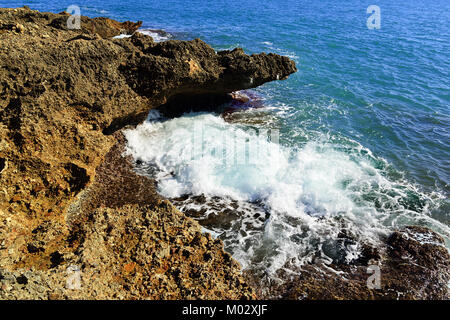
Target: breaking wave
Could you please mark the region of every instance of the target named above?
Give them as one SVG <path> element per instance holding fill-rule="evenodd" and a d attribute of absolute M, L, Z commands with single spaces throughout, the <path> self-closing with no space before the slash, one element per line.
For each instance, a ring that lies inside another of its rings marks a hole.
<path fill-rule="evenodd" d="M 377 245 L 381 236 L 386 234 L 396 227 L 406 225 L 420 225 L 427 226 L 440 233 L 449 245 L 450 228 L 430 217 L 430 211 L 437 208 L 444 199 L 440 194 L 425 194 L 408 182 L 384 160 L 373 155 L 371 151 L 354 141 L 342 137 L 335 139 L 323 135 L 297 146 L 278 144 L 268 130 L 224 121 L 219 115 L 208 113 L 191 113 L 175 119 L 161 119 L 153 111 L 147 121 L 134 129 L 125 131 L 128 142 L 126 153 L 134 157 L 139 172 L 157 179 L 159 192 L 164 196 L 173 200 L 174 204 L 198 220 L 206 230 L 223 240 L 226 248 L 245 268 L 261 268 L 271 275 L 288 263 L 298 266 L 321 259 L 325 262 L 351 262 L 359 257 L 363 244 Z M 345 242 L 341 235 L 344 229 L 346 236 Z"/>

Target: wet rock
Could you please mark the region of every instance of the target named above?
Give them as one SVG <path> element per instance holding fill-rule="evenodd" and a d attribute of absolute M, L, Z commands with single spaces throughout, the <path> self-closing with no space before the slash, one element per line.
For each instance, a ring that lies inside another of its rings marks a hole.
<path fill-rule="evenodd" d="M 247 271 L 247 279 L 256 288 L 260 297 L 272 299 L 386 299 L 394 300 L 399 299 L 411 300 L 424 299 L 449 299 L 448 284 L 450 277 L 450 256 L 444 245 L 443 239 L 436 233 L 424 227 L 409 226 L 393 232 L 379 248 L 368 246 L 363 250 L 366 257 L 354 263 L 315 263 L 306 265 L 299 269 L 293 266 L 285 265 L 286 269 L 279 271 L 277 275 L 279 281 L 271 281 L 263 274 Z M 370 276 L 374 275 L 375 270 L 379 270 L 379 288 Z"/>

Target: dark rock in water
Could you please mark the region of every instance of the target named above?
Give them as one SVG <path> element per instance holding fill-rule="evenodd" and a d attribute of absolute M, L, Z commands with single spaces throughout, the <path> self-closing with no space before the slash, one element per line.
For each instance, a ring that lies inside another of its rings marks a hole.
<path fill-rule="evenodd" d="M 231 95 L 233 99 L 232 104 L 231 106 L 237 108 L 259 108 L 264 106 L 263 103 L 262 97 L 255 93 L 250 90 L 245 90 L 241 91 L 233 92 Z"/>
<path fill-rule="evenodd" d="M 239 247 L 242 241 L 249 245 L 257 239 L 259 239 L 258 235 L 262 234 L 263 230 L 264 224 L 269 217 L 269 213 L 262 205 L 255 203 L 243 202 L 239 202 L 230 198 L 224 198 L 216 196 L 212 197 L 208 197 L 204 195 L 197 196 L 186 196 L 178 198 L 170 199 L 173 204 L 188 216 L 198 221 L 201 226 L 216 233 L 218 238 L 224 242 L 227 251 L 233 254 L 235 249 Z"/>
<path fill-rule="evenodd" d="M 242 90 L 244 91 L 233 92 L 231 95 L 230 93 L 231 99 L 230 103 L 226 107 L 226 108 L 222 113 L 222 117 L 226 120 L 235 112 L 252 108 L 256 109 L 260 108 L 264 106 L 262 100 L 262 98 L 253 93 L 249 90 Z"/>
<path fill-rule="evenodd" d="M 212 104 L 206 104 L 205 106 L 197 109 L 204 110 L 211 109 L 220 113 L 222 118 L 227 122 L 234 123 L 243 124 L 256 127 L 261 127 L 264 129 L 269 129 L 279 128 L 280 119 L 276 117 L 274 113 L 264 107 L 268 107 L 264 104 L 265 99 L 252 89 L 248 90 L 243 90 L 234 92 L 225 96 L 221 102 L 222 104 L 219 108 L 215 107 L 211 108 Z"/>
<path fill-rule="evenodd" d="M 260 266 L 256 263 L 247 267 L 245 271 L 247 279 L 257 291 L 260 298 L 271 299 L 420 299 L 448 299 L 448 283 L 450 279 L 450 256 L 441 237 L 433 231 L 423 227 L 409 226 L 395 231 L 388 237 L 382 238 L 379 246 L 362 242 L 344 224 L 336 239 L 330 242 L 324 241 L 320 249 L 330 260 L 324 260 L 320 253 L 308 264 L 300 266 L 295 262 L 288 262 L 273 275 L 267 275 L 265 263 Z M 269 215 L 257 203 L 247 204 L 226 198 L 197 196 L 185 197 L 171 201 L 189 216 L 195 219 L 208 230 L 212 230 L 225 244 L 225 248 L 233 254 L 237 246 L 242 253 L 242 243 L 252 241 L 251 245 L 255 248 L 264 230 L 264 224 Z M 347 247 L 358 245 L 360 254 L 351 260 L 347 260 Z M 370 278 L 378 269 L 380 275 L 379 288 L 374 278 Z M 291 241 L 301 241 L 302 234 L 291 236 Z"/>
<path fill-rule="evenodd" d="M 231 101 L 225 105 L 221 115 L 225 121 L 230 122 L 243 123 L 251 125 L 267 124 L 267 120 L 272 120 L 268 113 L 263 111 L 261 112 L 255 112 L 255 110 L 259 109 L 264 107 L 263 98 L 250 90 L 244 90 L 242 91 L 234 92 L 230 95 L 231 97 Z M 251 114 L 244 111 L 252 111 Z"/>
<path fill-rule="evenodd" d="M 448 284 L 450 277 L 450 256 L 441 237 L 427 228 L 411 226 L 394 232 L 386 239 L 381 247 L 375 248 L 368 246 L 363 250 L 363 258 L 350 264 L 340 263 L 325 264 L 320 262 L 303 266 L 300 270 L 294 266 L 286 265 L 286 269 L 296 271 L 292 272 L 279 271 L 277 276 L 283 281 L 275 282 L 266 278 L 262 275 L 250 271 L 246 272 L 248 280 L 256 287 L 260 297 L 271 299 L 391 299 L 439 299 L 449 299 Z M 380 275 L 378 288 L 374 277 L 377 267 Z"/>

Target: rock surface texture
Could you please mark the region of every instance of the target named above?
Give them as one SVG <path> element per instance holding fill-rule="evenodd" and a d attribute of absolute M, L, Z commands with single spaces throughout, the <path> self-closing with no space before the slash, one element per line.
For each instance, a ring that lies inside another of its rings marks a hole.
<path fill-rule="evenodd" d="M 90 19 L 82 16 L 80 30 L 68 30 L 66 14 L 42 13 L 25 8 L 0 9 L 0 299 L 251 299 L 261 297 L 290 298 L 391 298 L 401 292 L 400 298 L 446 298 L 448 289 L 442 285 L 449 276 L 449 256 L 439 237 L 428 230 L 411 228 L 397 231 L 386 240 L 386 247 L 381 254 L 368 250 L 367 259 L 354 269 L 359 278 L 348 280 L 313 269 L 281 285 L 268 285 L 271 294 L 266 294 L 254 276 L 244 277 L 237 262 L 224 252 L 222 243 L 201 232 L 200 224 L 180 212 L 169 202 L 156 194 L 154 181 L 135 174 L 130 159 L 123 157 L 124 138 L 120 129 L 143 122 L 151 108 L 159 108 L 167 114 L 177 114 L 190 108 L 193 101 L 198 106 L 215 104 L 228 100 L 233 91 L 255 87 L 269 81 L 284 79 L 296 71 L 295 63 L 288 58 L 272 54 L 246 55 L 241 49 L 217 52 L 200 40 L 155 42 L 149 37 L 136 32 L 141 23 L 119 22 L 104 18 Z M 381 291 L 365 290 L 366 268 L 372 258 L 391 269 Z M 417 234 L 427 235 L 430 241 L 423 245 L 418 239 Z M 122 33 L 134 34 L 131 38 L 112 39 Z M 354 266 L 338 266 L 344 269 Z"/>

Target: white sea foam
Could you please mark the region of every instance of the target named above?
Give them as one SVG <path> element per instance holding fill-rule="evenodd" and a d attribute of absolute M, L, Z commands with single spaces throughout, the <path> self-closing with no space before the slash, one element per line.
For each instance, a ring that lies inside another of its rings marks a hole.
<path fill-rule="evenodd" d="M 113 39 L 119 39 L 128 38 L 132 36 L 133 35 L 123 34 L 119 34 L 121 35 L 114 36 Z"/>
<path fill-rule="evenodd" d="M 264 46 L 265 47 L 272 52 L 282 55 L 286 56 L 292 59 L 297 63 L 299 63 L 299 59 L 298 55 L 291 51 L 285 49 L 279 48 L 274 45 L 274 43 L 267 41 L 261 42 Z"/>
<path fill-rule="evenodd" d="M 155 42 L 162 42 L 168 40 L 172 38 L 172 35 L 168 33 L 161 31 L 146 29 L 139 29 L 138 32 L 152 37 Z M 121 35 L 114 36 L 113 39 L 117 39 L 128 38 L 132 36 L 133 35 L 125 34 L 119 34 Z"/>
<path fill-rule="evenodd" d="M 169 40 L 173 37 L 171 34 L 164 32 L 156 30 L 148 29 L 139 29 L 138 32 L 152 37 L 155 42 L 161 42 Z"/>
<path fill-rule="evenodd" d="M 179 118 L 168 120 L 157 120 L 158 114 L 151 115 L 148 121 L 131 130 L 126 130 L 125 135 L 128 141 L 127 153 L 152 167 L 158 182 L 159 191 L 164 197 L 175 198 L 184 195 L 205 195 L 207 199 L 213 197 L 222 197 L 224 207 L 229 206 L 228 199 L 233 199 L 248 209 L 250 203 L 270 213 L 270 217 L 261 225 L 254 226 L 254 232 L 243 230 L 228 230 L 217 228 L 210 230 L 228 241 L 229 249 L 244 267 L 262 266 L 270 275 L 290 261 L 297 265 L 318 259 L 328 262 L 339 260 L 348 262 L 359 257 L 362 243 L 377 244 L 380 234 L 386 234 L 392 227 L 410 224 L 427 225 L 440 232 L 448 241 L 450 234 L 449 227 L 434 220 L 427 214 L 428 207 L 433 200 L 417 191 L 409 184 L 399 181 L 391 181 L 380 167 L 380 160 L 375 158 L 370 151 L 353 142 L 343 147 L 336 147 L 327 138 L 310 141 L 300 148 L 295 149 L 268 141 L 267 136 L 258 134 L 239 125 L 228 123 L 218 116 L 212 114 L 192 113 Z M 411 197 L 419 199 L 421 204 L 417 210 L 404 204 Z M 344 229 L 356 241 L 344 241 L 340 234 Z M 242 218 L 251 223 L 252 214 L 244 214 Z M 258 148 L 251 157 L 252 148 L 256 144 Z"/>

